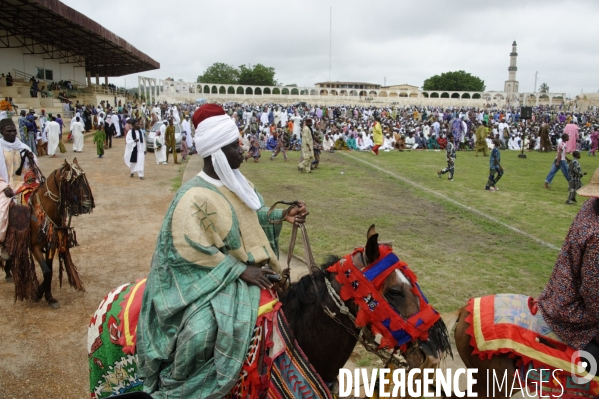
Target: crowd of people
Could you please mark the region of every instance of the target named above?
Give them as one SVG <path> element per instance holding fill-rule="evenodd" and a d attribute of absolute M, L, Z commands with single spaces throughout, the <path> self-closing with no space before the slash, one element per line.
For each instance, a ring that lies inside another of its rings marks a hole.
<path fill-rule="evenodd" d="M 504 172 L 500 164 L 500 150 L 558 152 L 558 156 L 562 158 L 550 172 L 545 183 L 546 188 L 560 169 L 569 182 L 577 172 L 576 162 L 572 171 L 566 154 L 585 153 L 594 157 L 599 146 L 599 118 L 596 109 L 583 111 L 576 109 L 566 110 L 556 106 L 534 108 L 530 119 L 521 119 L 520 108 L 429 107 L 323 106 L 306 104 L 286 105 L 277 104 L 257 105 L 227 103 L 222 106 L 239 129 L 241 142 L 246 153 L 244 159 L 259 162 L 263 151 L 270 151 L 269 159 L 273 160 L 281 153 L 287 162 L 287 151 L 302 151 L 299 170 L 308 173 L 319 166 L 321 152 L 347 151 L 370 151 L 377 155 L 381 152 L 438 150 L 447 152 L 448 167 L 438 172 L 440 176 L 446 173 L 452 181 L 455 171 L 453 160 L 457 152 L 469 151 L 486 156 L 491 153 L 490 176 L 486 189 L 493 191 L 498 189 L 495 185 Z M 97 129 L 100 123 L 105 136 L 105 149 L 111 148 L 112 138 L 125 137 L 136 123 L 143 135 L 159 122 L 164 122 L 156 132 L 158 148 L 157 164 L 164 164 L 167 160 L 166 150 L 176 159 L 176 147 L 169 144 L 175 135 L 168 126 L 178 126 L 186 142 L 182 149 L 186 155 L 196 153 L 194 142 L 195 127 L 190 117 L 200 105 L 185 103 L 178 104 L 158 103 L 150 105 L 119 101 L 113 105 L 103 101 L 98 106 L 66 103 L 63 112 L 74 118 L 79 117 L 86 133 Z M 19 127 L 25 142 L 37 148 L 36 143 L 41 140 L 42 146 L 48 141 L 44 133 L 44 122 L 53 117 L 40 116 L 39 136 L 34 127 L 33 140 L 27 133 L 26 119 L 34 117 L 34 112 L 19 117 Z M 558 151 L 563 142 L 564 152 Z"/>

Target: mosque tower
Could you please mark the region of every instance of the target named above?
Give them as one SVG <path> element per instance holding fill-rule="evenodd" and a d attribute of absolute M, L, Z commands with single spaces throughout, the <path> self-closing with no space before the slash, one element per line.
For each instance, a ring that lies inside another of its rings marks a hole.
<path fill-rule="evenodd" d="M 512 45 L 512 51 L 510 54 L 510 65 L 508 68 L 509 74 L 508 79 L 505 83 L 504 88 L 504 92 L 508 94 L 508 98 L 509 97 L 516 97 L 519 89 L 519 83 L 516 79 L 516 75 L 517 67 L 516 65 L 517 61 L 517 45 L 515 40 Z M 514 94 L 510 96 L 509 94 Z"/>

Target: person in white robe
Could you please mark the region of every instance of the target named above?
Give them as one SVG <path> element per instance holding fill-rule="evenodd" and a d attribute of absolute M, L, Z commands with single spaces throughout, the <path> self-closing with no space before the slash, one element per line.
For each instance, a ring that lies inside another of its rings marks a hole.
<path fill-rule="evenodd" d="M 166 161 L 166 147 L 165 143 L 164 134 L 159 130 L 156 134 L 154 141 L 154 151 L 157 164 L 164 164 L 164 165 L 168 164 Z"/>
<path fill-rule="evenodd" d="M 292 135 L 297 135 L 295 136 L 299 138 L 301 135 L 301 124 L 302 118 L 298 113 L 297 109 L 294 114 L 291 118 L 291 120 L 293 123 L 293 128 Z"/>
<path fill-rule="evenodd" d="M 130 169 L 130 175 L 132 178 L 136 172 L 142 181 L 144 178 L 145 145 L 145 139 L 137 120 L 135 120 L 133 126 L 126 135 L 126 143 L 124 159 L 125 163 Z"/>
<path fill-rule="evenodd" d="M 507 145 L 509 150 L 520 150 L 519 140 L 515 136 L 511 136 L 509 140 Z"/>
<path fill-rule="evenodd" d="M 332 139 L 329 135 L 325 135 L 322 145 L 323 145 L 323 151 L 328 152 L 330 152 L 334 147 L 334 142 Z"/>
<path fill-rule="evenodd" d="M 394 138 L 389 134 L 387 134 L 384 138 L 383 144 L 381 148 L 384 151 L 389 151 L 392 149 L 395 142 Z"/>
<path fill-rule="evenodd" d="M 185 133 L 186 137 L 186 141 L 188 148 L 191 148 L 193 144 L 192 139 L 192 133 L 191 124 L 189 115 L 185 115 L 185 119 L 181 124 L 182 131 Z"/>
<path fill-rule="evenodd" d="M 174 122 L 178 124 L 180 123 L 180 116 L 178 110 L 176 106 L 173 106 L 171 110 L 171 112 Z"/>
<path fill-rule="evenodd" d="M 155 117 L 156 121 L 161 121 L 161 111 L 160 107 L 156 104 L 152 110 L 151 114 Z"/>
<path fill-rule="evenodd" d="M 275 126 L 279 126 L 279 122 L 281 121 L 281 108 L 279 107 L 274 113 L 274 120 Z"/>
<path fill-rule="evenodd" d="M 287 125 L 288 121 L 288 116 L 286 108 L 285 110 L 284 108 L 280 114 L 280 122 L 282 127 L 284 127 Z"/>
<path fill-rule="evenodd" d="M 48 141 L 48 155 L 54 158 L 56 157 L 56 152 L 59 146 L 60 136 L 60 126 L 55 117 L 52 117 L 50 121 L 46 123 L 46 129 L 45 127 L 46 134 Z"/>
<path fill-rule="evenodd" d="M 269 109 L 265 108 L 260 117 L 260 123 L 264 126 L 268 126 L 268 121 L 269 123 L 268 117 Z"/>
<path fill-rule="evenodd" d="M 120 137 L 122 136 L 119 117 L 116 113 L 113 113 L 111 117 L 112 124 L 114 128 L 115 132 L 115 137 Z"/>
<path fill-rule="evenodd" d="M 84 143 L 84 133 L 83 133 L 85 129 L 84 125 L 81 121 L 81 117 L 76 117 L 74 122 L 71 123 L 71 131 L 73 139 L 73 148 L 74 152 L 82 152 Z"/>

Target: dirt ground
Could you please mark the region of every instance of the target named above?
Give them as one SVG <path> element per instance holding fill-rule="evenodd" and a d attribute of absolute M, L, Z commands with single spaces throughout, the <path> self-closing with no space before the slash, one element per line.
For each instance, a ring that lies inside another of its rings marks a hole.
<path fill-rule="evenodd" d="M 43 300 L 37 303 L 14 302 L 14 285 L 5 283 L 3 273 L 0 279 L 0 398 L 89 398 L 88 363 L 86 351 L 87 327 L 91 316 L 104 296 L 112 289 L 121 284 L 145 277 L 148 273 L 157 235 L 165 213 L 173 196 L 172 179 L 181 175 L 185 165 L 163 165 L 156 165 L 153 152 L 146 155 L 145 180 L 129 177 L 129 172 L 123 160 L 124 139 L 113 140 L 113 148 L 106 151 L 104 159 L 98 159 L 90 137 L 86 137 L 83 154 L 73 154 L 71 143 L 66 143 L 67 153 L 56 159 L 42 157 L 39 164 L 45 175 L 58 168 L 65 158 L 71 162 L 75 156 L 86 173 L 94 194 L 96 207 L 92 215 L 83 215 L 72 220 L 80 246 L 71 250 L 71 255 L 81 274 L 87 293 L 75 292 L 65 280 L 63 287 L 59 289 L 57 272 L 53 280 L 53 295 L 60 302 L 61 308 L 53 311 Z M 42 274 L 38 267 L 38 277 Z"/>

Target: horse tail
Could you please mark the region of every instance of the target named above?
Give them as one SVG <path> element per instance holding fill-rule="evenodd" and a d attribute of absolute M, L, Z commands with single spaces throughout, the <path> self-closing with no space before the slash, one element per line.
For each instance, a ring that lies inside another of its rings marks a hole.
<path fill-rule="evenodd" d="M 455 311 L 450 313 L 441 314 L 441 317 L 446 326 L 448 332 L 452 332 L 455 327 L 458 321 L 460 313 L 462 309 L 459 309 Z"/>

